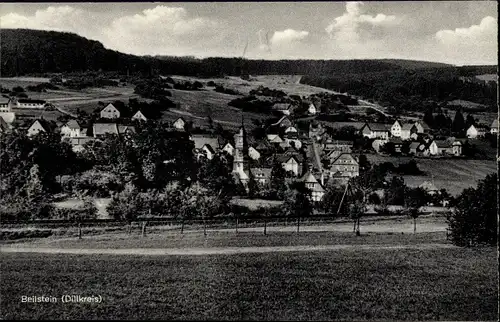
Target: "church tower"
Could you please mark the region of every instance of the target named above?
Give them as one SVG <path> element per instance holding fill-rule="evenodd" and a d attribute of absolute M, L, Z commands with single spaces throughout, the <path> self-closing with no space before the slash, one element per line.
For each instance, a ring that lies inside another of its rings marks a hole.
<path fill-rule="evenodd" d="M 246 131 L 243 124 L 243 116 L 242 118 L 242 125 L 239 130 L 234 136 L 235 147 L 234 154 L 233 168 L 233 172 L 237 172 L 239 173 L 248 171 L 248 144 L 247 140 Z"/>

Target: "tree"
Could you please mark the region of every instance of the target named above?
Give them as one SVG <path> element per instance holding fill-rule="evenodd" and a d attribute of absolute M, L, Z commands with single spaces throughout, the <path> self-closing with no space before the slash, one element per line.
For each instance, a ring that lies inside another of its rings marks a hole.
<path fill-rule="evenodd" d="M 310 195 L 311 193 L 309 189 L 304 186 L 306 185 L 302 182 L 297 182 L 292 184 L 286 193 L 286 197 L 284 205 L 285 211 L 289 216 L 298 218 L 298 219 L 310 216 L 313 208 L 310 199 Z"/>
<path fill-rule="evenodd" d="M 416 233 L 416 221 L 421 212 L 420 213 L 420 208 L 427 203 L 427 194 L 425 190 L 419 187 L 415 188 L 406 188 L 404 196 L 404 204 L 405 210 L 410 217 L 413 218 L 414 226 L 414 233 Z"/>
<path fill-rule="evenodd" d="M 471 125 L 475 125 L 476 123 L 473 115 L 472 114 L 468 114 L 466 118 L 465 124 L 465 128 L 468 129 Z"/>
<path fill-rule="evenodd" d="M 460 135 L 460 137 L 463 133 L 465 129 L 465 121 L 462 113 L 459 109 L 455 114 L 452 125 L 452 129 L 453 133 L 456 133 Z"/>
<path fill-rule="evenodd" d="M 434 121 L 433 110 L 431 109 L 427 109 L 425 112 L 423 119 L 423 120 L 429 127 L 433 128 L 435 126 Z"/>
<path fill-rule="evenodd" d="M 114 194 L 107 208 L 108 214 L 116 219 L 126 221 L 130 224 L 132 221 L 136 220 L 140 213 L 142 207 L 138 192 L 136 187 L 132 184 L 128 183 L 123 191 L 119 193 Z"/>
<path fill-rule="evenodd" d="M 387 190 L 387 203 L 391 205 L 404 205 L 404 200 L 405 186 L 404 181 L 402 177 L 394 176 L 392 179 L 390 184 Z"/>
<path fill-rule="evenodd" d="M 360 156 L 359 154 L 359 162 L 358 160 L 359 166 L 359 170 L 362 172 L 368 171 L 371 167 L 371 165 L 367 158 L 365 154 L 361 154 Z"/>
<path fill-rule="evenodd" d="M 349 215 L 352 220 L 353 220 L 354 224 L 354 231 L 358 237 L 360 234 L 360 220 L 361 218 L 364 214 L 366 210 L 366 206 L 364 202 L 362 201 L 354 201 L 356 202 L 350 204 L 349 207 Z"/>
<path fill-rule="evenodd" d="M 283 200 L 286 188 L 285 184 L 286 172 L 285 170 L 279 162 L 275 162 L 275 163 L 272 168 L 271 173 L 270 184 L 270 188 L 275 199 Z"/>
<path fill-rule="evenodd" d="M 448 218 L 448 222 L 452 243 L 458 246 L 463 246 L 496 245 L 497 241 L 497 216 L 498 194 L 498 183 L 497 174 L 489 174 L 485 179 L 478 181 L 477 188 L 469 188 L 464 190 L 458 197 L 456 201 L 455 209 Z"/>

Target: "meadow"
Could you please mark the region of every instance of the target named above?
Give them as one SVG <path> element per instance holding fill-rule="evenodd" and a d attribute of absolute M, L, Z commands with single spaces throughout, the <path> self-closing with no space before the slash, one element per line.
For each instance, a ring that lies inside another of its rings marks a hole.
<path fill-rule="evenodd" d="M 89 255 L 6 253 L 0 253 L 2 275 L 0 312 L 2 319 L 128 319 L 237 320 L 367 320 L 495 320 L 497 316 L 497 256 L 494 248 L 472 249 L 449 248 L 445 249 L 352 249 L 332 251 L 221 255 L 170 256 Z M 59 298 L 66 294 L 102 296 L 104 302 L 90 304 L 66 303 L 21 303 L 21 296 L 54 296 Z"/>
<path fill-rule="evenodd" d="M 416 187 L 426 181 L 434 182 L 435 186 L 439 189 L 446 189 L 451 195 L 458 195 L 466 188 L 476 186 L 478 180 L 482 179 L 488 175 L 497 171 L 497 163 L 493 160 L 477 160 L 455 159 L 430 159 L 416 158 L 417 164 L 420 169 L 426 173 L 422 176 L 413 176 L 403 175 L 406 184 L 412 187 Z M 395 157 L 370 154 L 366 156 L 371 163 L 391 162 L 395 165 L 407 162 L 414 158 L 408 157 Z"/>

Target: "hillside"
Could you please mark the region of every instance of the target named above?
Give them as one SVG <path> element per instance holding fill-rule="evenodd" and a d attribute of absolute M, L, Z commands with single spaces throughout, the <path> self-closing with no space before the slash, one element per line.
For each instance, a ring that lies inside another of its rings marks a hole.
<path fill-rule="evenodd" d="M 42 74 L 49 73 L 64 73 L 94 71 L 102 71 L 117 72 L 121 74 L 134 73 L 147 74 L 169 74 L 193 76 L 213 76 L 249 74 L 254 75 L 325 75 L 351 73 L 368 73 L 410 69 L 431 68 L 452 66 L 447 64 L 418 61 L 389 59 L 383 60 L 251 60 L 236 58 L 213 58 L 197 59 L 193 57 L 147 56 L 134 56 L 107 49 L 100 42 L 87 39 L 72 33 L 23 29 L 1 29 L 0 33 L 1 63 L 1 77 Z"/>

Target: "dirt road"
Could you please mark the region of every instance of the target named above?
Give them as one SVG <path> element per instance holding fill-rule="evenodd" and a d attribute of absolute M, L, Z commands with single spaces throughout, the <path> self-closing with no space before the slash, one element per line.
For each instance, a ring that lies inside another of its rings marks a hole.
<path fill-rule="evenodd" d="M 170 248 L 160 249 L 142 248 L 120 249 L 80 249 L 76 248 L 70 249 L 35 247 L 28 247 L 4 246 L 0 247 L 0 253 L 34 253 L 57 254 L 91 255 L 95 254 L 102 255 L 136 255 L 159 256 L 181 256 L 226 255 L 257 253 L 288 252 L 334 251 L 349 250 L 383 250 L 412 249 L 419 250 L 432 249 L 455 248 L 456 246 L 445 244 L 430 244 L 408 245 L 336 245 L 314 246 L 285 246 L 263 247 L 225 247 L 203 248 Z"/>

